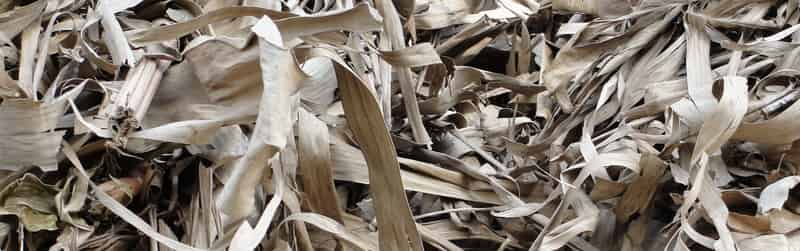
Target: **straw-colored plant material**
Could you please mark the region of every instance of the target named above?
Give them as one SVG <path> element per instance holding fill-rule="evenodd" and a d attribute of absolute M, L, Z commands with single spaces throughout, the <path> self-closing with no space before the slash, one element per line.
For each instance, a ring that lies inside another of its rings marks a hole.
<path fill-rule="evenodd" d="M 698 0 L 488 0 L 0 0 L 0 250 L 506 250 L 718 250 L 722 251 L 797 250 L 800 242 L 800 8 L 798 1 Z"/>

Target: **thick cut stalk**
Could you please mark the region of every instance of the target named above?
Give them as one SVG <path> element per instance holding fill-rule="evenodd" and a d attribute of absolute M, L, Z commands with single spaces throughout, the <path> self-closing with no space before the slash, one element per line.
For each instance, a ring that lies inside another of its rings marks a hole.
<path fill-rule="evenodd" d="M 164 73 L 170 64 L 170 60 L 147 58 L 143 58 L 133 69 L 128 75 L 124 84 L 117 96 L 115 101 L 106 112 L 109 117 L 113 119 L 123 118 L 132 120 L 127 120 L 133 124 L 127 125 L 134 129 L 139 126 L 147 111 L 159 86 Z"/>

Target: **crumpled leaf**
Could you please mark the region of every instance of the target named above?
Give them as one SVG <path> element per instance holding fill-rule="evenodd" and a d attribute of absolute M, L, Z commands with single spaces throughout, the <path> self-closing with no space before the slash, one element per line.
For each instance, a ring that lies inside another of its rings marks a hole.
<path fill-rule="evenodd" d="M 290 52 L 284 48 L 278 29 L 270 19 L 262 18 L 257 25 L 253 27 L 253 31 L 259 37 L 260 65 L 264 87 L 256 121 L 257 126 L 250 141 L 247 151 L 234 168 L 229 181 L 231 185 L 223 187 L 222 193 L 216 205 L 227 215 L 237 221 L 243 218 L 253 210 L 254 191 L 264 172 L 265 166 L 272 157 L 285 147 L 293 125 L 296 106 L 296 100 L 295 93 L 299 90 L 299 85 L 306 77 L 302 70 L 298 68 Z"/>
<path fill-rule="evenodd" d="M 28 231 L 35 232 L 45 230 L 58 230 L 57 224 L 58 219 L 54 197 L 58 191 L 55 187 L 45 184 L 38 178 L 31 174 L 27 174 L 15 181 L 14 181 L 4 188 L 0 193 L 0 215 L 13 215 L 17 216 Z"/>

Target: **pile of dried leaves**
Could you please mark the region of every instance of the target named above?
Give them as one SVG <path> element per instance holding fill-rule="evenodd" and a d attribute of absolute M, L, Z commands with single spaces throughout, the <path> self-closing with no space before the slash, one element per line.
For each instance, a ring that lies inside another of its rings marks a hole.
<path fill-rule="evenodd" d="M 795 0 L 95 0 L 1 0 L 0 11 L 0 250 L 389 250 L 800 250 L 800 2 Z"/>

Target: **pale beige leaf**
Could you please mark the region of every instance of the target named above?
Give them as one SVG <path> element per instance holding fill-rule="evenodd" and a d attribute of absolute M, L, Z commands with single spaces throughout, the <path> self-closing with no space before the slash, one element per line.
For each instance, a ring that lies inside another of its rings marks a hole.
<path fill-rule="evenodd" d="M 266 163 L 287 145 L 287 138 L 292 134 L 292 128 L 297 100 L 295 96 L 300 84 L 306 77 L 296 64 L 294 58 L 288 50 L 282 47 L 283 43 L 276 25 L 267 17 L 263 17 L 252 31 L 259 37 L 260 61 L 262 79 L 264 86 L 255 129 L 251 137 L 247 152 L 236 164 L 227 185 L 223 189 L 216 206 L 234 221 L 238 221 L 250 213 L 253 209 L 254 195 L 255 189 L 263 175 Z"/>
<path fill-rule="evenodd" d="M 329 217 L 337 221 L 342 222 L 342 218 L 337 195 L 334 193 L 335 189 L 333 176 L 330 145 L 328 127 L 321 121 L 303 109 L 299 109 L 299 116 L 297 130 L 298 139 L 297 143 L 299 162 L 299 172 L 303 186 L 312 211 Z"/>
<path fill-rule="evenodd" d="M 381 55 L 386 62 L 396 67 L 418 67 L 435 64 L 442 64 L 442 63 L 437 52 L 430 43 L 421 43 L 410 47 L 392 51 L 381 52 Z"/>
<path fill-rule="evenodd" d="M 763 214 L 775 209 L 781 209 L 785 201 L 788 199 L 790 190 L 800 183 L 800 176 L 790 176 L 781 179 L 765 187 L 759 196 L 758 205 L 758 211 Z"/>
<path fill-rule="evenodd" d="M 340 64 L 335 64 L 337 77 L 343 98 L 343 104 L 349 127 L 355 135 L 364 153 L 369 170 L 370 184 L 382 184 L 370 187 L 376 202 L 381 250 L 422 250 L 422 243 L 411 214 L 407 199 L 403 194 L 403 183 L 399 171 L 399 166 L 393 144 L 388 131 L 385 127 L 377 100 L 360 79 L 346 67 Z"/>

